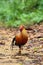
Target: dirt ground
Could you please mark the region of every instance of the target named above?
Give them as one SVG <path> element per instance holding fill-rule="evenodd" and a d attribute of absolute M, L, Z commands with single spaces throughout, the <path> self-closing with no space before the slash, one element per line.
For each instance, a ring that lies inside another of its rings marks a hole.
<path fill-rule="evenodd" d="M 26 43 L 27 44 L 23 46 L 22 54 L 20 55 L 18 55 L 19 48 L 16 46 L 15 45 L 12 52 L 11 47 L 11 43 L 13 38 L 18 31 L 18 29 L 10 28 L 6 29 L 8 28 L 4 28 L 0 27 L 0 65 L 10 65 L 8 64 L 13 65 L 43 65 L 43 23 L 39 25 L 37 25 L 37 24 L 33 26 L 29 26 L 31 27 L 27 29 L 28 35 L 29 33 L 28 42 Z"/>

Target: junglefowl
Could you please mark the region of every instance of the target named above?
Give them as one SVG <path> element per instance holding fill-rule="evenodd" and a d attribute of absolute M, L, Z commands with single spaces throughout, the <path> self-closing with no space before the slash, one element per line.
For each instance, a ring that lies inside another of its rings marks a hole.
<path fill-rule="evenodd" d="M 19 54 L 21 54 L 21 47 L 27 43 L 28 39 L 28 35 L 27 31 L 23 25 L 21 25 L 19 29 L 19 31 L 15 36 L 12 41 L 12 44 L 11 45 L 13 50 L 14 43 L 15 41 L 15 45 L 19 46 Z"/>

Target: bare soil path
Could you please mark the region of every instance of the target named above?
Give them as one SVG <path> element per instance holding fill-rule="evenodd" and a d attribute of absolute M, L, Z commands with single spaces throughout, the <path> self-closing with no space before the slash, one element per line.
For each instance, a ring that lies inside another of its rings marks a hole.
<path fill-rule="evenodd" d="M 4 28 L 0 28 L 0 65 L 10 65 L 8 64 L 13 65 L 43 65 L 43 23 L 39 25 L 37 25 L 37 24 L 33 26 L 30 27 L 33 28 L 29 30 L 28 28 L 27 32 L 28 31 L 29 36 L 27 44 L 23 46 L 22 54 L 20 55 L 17 54 L 19 50 L 20 49 L 16 46 L 15 45 L 12 52 L 11 47 L 11 43 L 13 38 L 17 32 L 19 30 L 12 28 L 7 28 L 9 29 Z"/>

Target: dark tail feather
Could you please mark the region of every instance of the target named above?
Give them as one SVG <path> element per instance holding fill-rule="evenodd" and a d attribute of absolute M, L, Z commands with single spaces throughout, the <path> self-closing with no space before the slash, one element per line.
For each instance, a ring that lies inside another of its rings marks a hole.
<path fill-rule="evenodd" d="M 15 41 L 15 37 L 14 37 L 11 44 L 12 49 L 13 51 L 14 41 Z"/>

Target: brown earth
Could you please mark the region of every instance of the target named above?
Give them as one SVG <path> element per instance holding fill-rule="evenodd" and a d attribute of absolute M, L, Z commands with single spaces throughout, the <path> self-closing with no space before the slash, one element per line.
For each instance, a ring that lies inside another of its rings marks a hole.
<path fill-rule="evenodd" d="M 43 65 L 43 23 L 39 25 L 37 25 L 37 24 L 33 26 L 32 25 L 29 29 L 28 27 L 28 31 L 27 29 L 29 36 L 27 44 L 23 46 L 22 54 L 20 55 L 17 54 L 19 50 L 20 49 L 16 46 L 15 45 L 12 52 L 11 48 L 11 43 L 13 38 L 18 31 L 18 29 L 12 28 L 7 28 L 9 29 L 0 27 L 0 65 L 8 65 L 6 64 L 10 65 L 8 64 L 13 65 Z M 30 28 L 31 28 L 31 29 L 30 30 Z"/>

